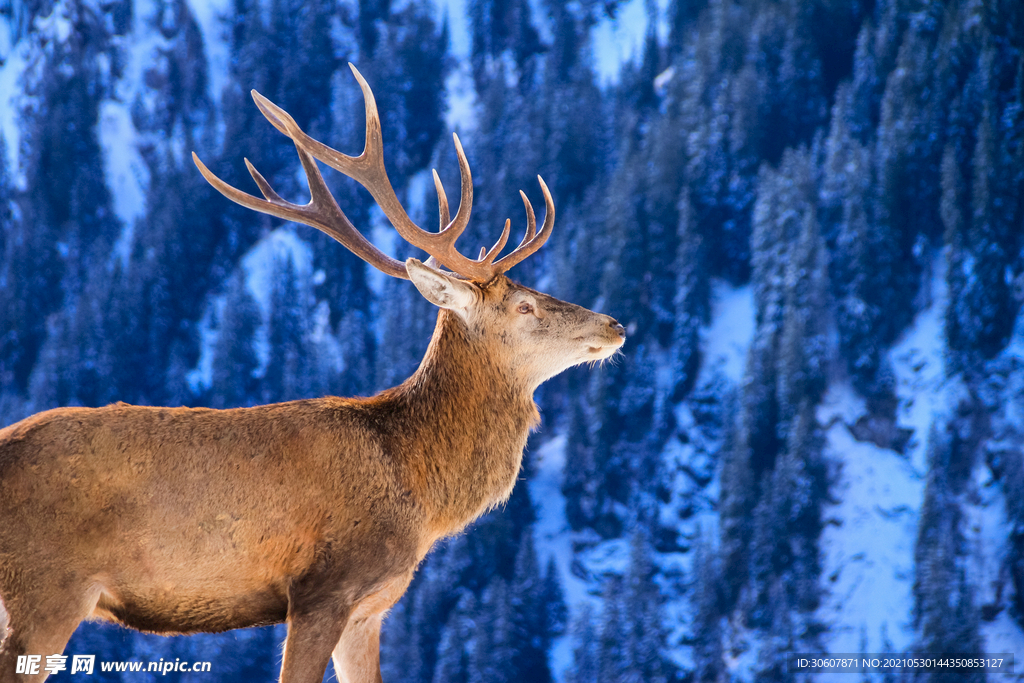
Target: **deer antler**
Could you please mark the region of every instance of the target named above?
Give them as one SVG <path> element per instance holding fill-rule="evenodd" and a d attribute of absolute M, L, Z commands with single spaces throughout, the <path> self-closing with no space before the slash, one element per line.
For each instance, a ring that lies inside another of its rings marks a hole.
<path fill-rule="evenodd" d="M 479 259 L 470 259 L 456 250 L 455 243 L 467 226 L 472 208 L 473 190 L 469 164 L 457 135 L 453 135 L 459 162 L 461 181 L 460 209 L 450 221 L 446 195 L 435 170 L 433 175 L 438 196 L 441 227 L 438 233 L 425 231 L 412 221 L 398 199 L 388 178 L 384 164 L 381 125 L 372 91 L 354 65 L 349 65 L 364 95 L 366 118 L 366 139 L 363 152 L 357 157 L 347 156 L 308 136 L 288 113 L 254 90 L 252 95 L 258 107 L 271 124 L 294 142 L 309 183 L 311 199 L 307 205 L 296 205 L 283 200 L 246 159 L 247 167 L 266 199 L 262 199 L 246 194 L 222 181 L 206 168 L 193 152 L 193 158 L 202 175 L 226 197 L 248 208 L 315 227 L 336 239 L 361 258 L 388 275 L 408 279 L 404 264 L 386 255 L 363 237 L 341 210 L 325 184 L 314 159 L 319 160 L 357 181 L 366 188 L 395 228 L 408 243 L 430 254 L 429 264 L 441 264 L 468 280 L 486 282 L 509 269 L 539 249 L 549 237 L 554 224 L 554 204 L 546 184 L 538 177 L 545 200 L 546 214 L 541 230 L 537 232 L 534 211 L 525 194 L 521 192 L 527 214 L 528 226 L 524 238 L 513 252 L 495 262 L 509 237 L 511 221 L 507 220 L 501 235 L 492 248 L 481 252 Z"/>

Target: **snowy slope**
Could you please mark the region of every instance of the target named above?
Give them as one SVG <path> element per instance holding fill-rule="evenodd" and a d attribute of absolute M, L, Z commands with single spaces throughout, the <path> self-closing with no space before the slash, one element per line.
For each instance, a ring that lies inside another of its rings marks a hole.
<path fill-rule="evenodd" d="M 862 401 L 845 382 L 831 386 L 818 411 L 819 422 L 827 428 L 827 454 L 839 464 L 838 476 L 831 493 L 839 502 L 825 510 L 827 524 L 821 540 L 825 597 L 819 615 L 830 627 L 826 644 L 832 653 L 861 652 L 863 636 L 867 652 L 886 652 L 885 638 L 896 652 L 910 648 L 914 644 L 913 615 L 914 550 L 927 470 L 926 455 L 931 427 L 942 428 L 966 389 L 960 379 L 946 376 L 943 318 L 948 302 L 944 257 L 934 261 L 929 288 L 930 300 L 888 354 L 896 377 L 897 426 L 913 431 L 904 454 L 854 439 L 849 428 L 865 411 Z M 972 485 L 961 501 L 969 555 L 966 562 L 967 578 L 974 585 L 976 605 L 998 603 L 1000 590 L 1010 592 L 1001 573 L 1008 530 L 1002 491 L 983 460 L 976 464 Z M 994 621 L 982 622 L 981 630 L 987 653 L 1024 651 L 1024 633 L 1003 608 Z M 1021 358 L 1020 325 L 1016 337 L 1000 358 Z M 845 674 L 834 674 L 818 680 L 846 680 Z M 1004 399 L 1006 405 L 1013 406 L 1012 389 Z"/>

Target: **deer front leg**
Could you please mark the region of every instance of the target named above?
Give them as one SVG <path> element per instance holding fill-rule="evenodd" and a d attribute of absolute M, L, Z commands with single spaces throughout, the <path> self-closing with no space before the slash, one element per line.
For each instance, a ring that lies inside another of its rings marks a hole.
<path fill-rule="evenodd" d="M 0 683 L 39 683 L 47 678 L 48 673 L 45 669 L 46 656 L 61 654 L 79 623 L 91 613 L 99 597 L 99 589 L 86 587 L 79 582 L 70 582 L 65 586 L 49 586 L 39 591 L 27 591 L 9 599 L 5 615 L 4 606 L 0 604 L 0 638 Z M 22 655 L 39 656 L 32 667 L 33 673 L 17 673 L 17 658 Z"/>
<path fill-rule="evenodd" d="M 281 672 L 280 683 L 321 683 L 333 648 L 338 641 L 345 626 L 349 610 L 336 606 L 325 606 L 312 612 L 291 613 L 288 617 L 288 633 L 286 638 Z"/>
<path fill-rule="evenodd" d="M 340 640 L 334 650 L 332 657 L 339 683 L 382 683 L 379 662 L 380 640 L 380 631 L 383 614 L 376 614 L 359 620 L 353 619 L 347 624 Z"/>
<path fill-rule="evenodd" d="M 349 591 L 333 589 L 346 583 L 329 570 L 310 573 L 295 581 L 289 588 L 289 600 L 287 620 L 288 628 L 281 671 L 280 683 L 321 683 L 333 648 L 339 640 L 356 602 L 350 599 Z"/>
<path fill-rule="evenodd" d="M 403 595 L 411 582 L 414 570 L 410 570 L 405 573 L 386 582 L 382 588 L 361 601 L 353 611 L 351 617 L 334 650 L 332 657 L 338 680 L 342 683 L 383 683 L 379 665 L 380 649 L 380 630 L 383 619 L 387 612 Z"/>

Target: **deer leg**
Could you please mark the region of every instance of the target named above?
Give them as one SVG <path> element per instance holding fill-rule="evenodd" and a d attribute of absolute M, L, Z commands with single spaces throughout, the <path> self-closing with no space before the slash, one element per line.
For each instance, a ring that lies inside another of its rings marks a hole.
<path fill-rule="evenodd" d="M 0 644 L 0 683 L 41 683 L 48 675 L 45 669 L 47 655 L 61 654 L 79 623 L 91 613 L 98 601 L 100 592 L 98 588 L 93 590 L 82 589 L 76 592 L 66 590 L 47 596 L 30 594 L 9 599 L 6 604 L 7 614 L 7 626 L 6 635 Z M 23 655 L 40 655 L 36 674 L 16 674 L 17 658 Z"/>
<path fill-rule="evenodd" d="M 298 579 L 289 587 L 289 602 L 287 619 L 288 631 L 285 644 L 280 683 L 321 683 L 334 646 L 338 641 L 352 612 L 353 600 L 344 598 L 345 591 L 336 591 L 327 587 L 345 584 L 329 572 L 315 572 Z"/>
<path fill-rule="evenodd" d="M 380 645 L 380 631 L 383 614 L 375 614 L 362 619 L 352 619 L 346 626 L 340 640 L 334 650 L 332 657 L 339 683 L 382 683 L 379 663 Z"/>
<path fill-rule="evenodd" d="M 405 592 L 412 579 L 414 568 L 384 583 L 381 589 L 362 600 L 354 610 L 332 655 L 337 676 L 341 683 L 382 683 L 379 663 L 380 651 L 380 632 L 382 621 L 387 612 L 401 597 Z"/>

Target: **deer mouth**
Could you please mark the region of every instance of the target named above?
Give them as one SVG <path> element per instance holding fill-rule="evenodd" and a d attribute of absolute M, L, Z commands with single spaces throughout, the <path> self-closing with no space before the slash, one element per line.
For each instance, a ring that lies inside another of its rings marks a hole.
<path fill-rule="evenodd" d="M 617 341 L 619 342 L 600 345 L 587 345 L 587 353 L 592 356 L 599 356 L 603 358 L 610 356 L 617 352 L 622 345 L 624 340 Z"/>

